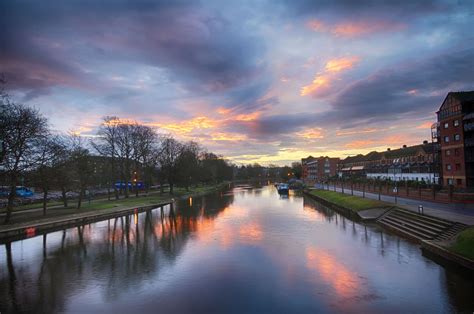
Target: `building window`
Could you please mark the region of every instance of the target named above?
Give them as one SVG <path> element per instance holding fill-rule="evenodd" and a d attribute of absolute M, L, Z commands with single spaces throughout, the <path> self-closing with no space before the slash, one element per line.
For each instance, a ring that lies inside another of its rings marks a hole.
<path fill-rule="evenodd" d="M 447 171 L 451 171 L 452 167 L 451 168 L 451 164 L 446 164 L 446 166 L 445 166 Z"/>
<path fill-rule="evenodd" d="M 447 121 L 444 125 L 444 128 L 447 129 L 449 128 L 449 124 Z"/>
<path fill-rule="evenodd" d="M 455 127 L 459 126 L 459 120 L 454 120 L 454 123 L 453 123 Z"/>
<path fill-rule="evenodd" d="M 460 163 L 456 163 L 455 166 L 455 170 L 457 171 L 461 170 L 461 164 Z"/>
<path fill-rule="evenodd" d="M 460 150 L 457 148 L 454 150 L 455 156 L 459 156 L 460 154 Z"/>
<path fill-rule="evenodd" d="M 457 185 L 460 186 L 462 185 L 462 179 L 457 179 Z"/>
<path fill-rule="evenodd" d="M 449 179 L 447 180 L 448 184 L 449 185 L 453 185 L 453 179 Z"/>
<path fill-rule="evenodd" d="M 449 136 L 445 136 L 444 138 L 444 142 L 447 143 L 449 142 Z"/>
<path fill-rule="evenodd" d="M 454 140 L 457 141 L 461 140 L 460 139 L 460 135 L 459 134 L 455 134 L 454 136 Z"/>
<path fill-rule="evenodd" d="M 450 156 L 451 155 L 451 151 L 450 150 L 446 150 L 445 152 L 445 156 Z"/>

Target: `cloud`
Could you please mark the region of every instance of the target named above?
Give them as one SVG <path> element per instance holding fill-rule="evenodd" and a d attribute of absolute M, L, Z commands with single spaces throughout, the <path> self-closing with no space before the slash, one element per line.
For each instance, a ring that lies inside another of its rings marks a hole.
<path fill-rule="evenodd" d="M 375 34 L 404 30 L 407 26 L 399 22 L 393 22 L 373 20 L 374 21 L 360 20 L 344 21 L 336 23 L 332 22 L 325 22 L 315 19 L 311 19 L 305 24 L 308 28 L 315 32 L 325 33 L 333 35 L 337 37 L 357 37 Z"/>
<path fill-rule="evenodd" d="M 300 89 L 300 95 L 305 96 L 322 97 L 328 95 L 332 91 L 333 87 L 332 82 L 339 77 L 335 74 L 353 68 L 355 64 L 359 62 L 360 58 L 355 56 L 350 57 L 346 57 L 330 59 L 326 64 L 323 73 L 317 74 L 311 84 L 304 86 Z"/>
<path fill-rule="evenodd" d="M 471 70 L 474 66 L 474 49 L 447 51 L 443 53 L 429 58 L 423 57 L 382 69 L 369 76 L 351 84 L 334 98 L 331 104 L 333 110 L 320 117 L 321 121 L 342 121 L 351 120 L 351 126 L 370 121 L 399 119 L 405 117 L 414 116 L 436 111 L 441 103 L 443 98 L 449 91 L 466 90 L 473 90 L 474 74 Z M 416 97 L 406 92 L 414 89 L 419 91 Z"/>
<path fill-rule="evenodd" d="M 264 48 L 252 34 L 241 32 L 235 24 L 197 4 L 181 1 L 174 2 L 122 1 L 113 2 L 105 1 L 99 3 L 74 1 L 59 4 L 55 3 L 30 1 L 22 2 L 6 2 L 2 6 L 1 18 L 8 26 L 1 36 L 2 48 L 0 65 L 15 82 L 15 87 L 30 91 L 37 89 L 45 89 L 57 86 L 71 86 L 76 88 L 106 84 L 103 82 L 91 82 L 89 73 L 95 72 L 95 65 L 104 66 L 101 62 L 137 63 L 165 69 L 170 78 L 178 82 L 189 91 L 196 92 L 214 93 L 242 87 L 240 94 L 248 94 L 244 87 L 256 79 L 263 81 L 260 75 L 265 69 L 260 57 Z M 261 93 L 266 87 L 262 85 L 256 93 Z"/>

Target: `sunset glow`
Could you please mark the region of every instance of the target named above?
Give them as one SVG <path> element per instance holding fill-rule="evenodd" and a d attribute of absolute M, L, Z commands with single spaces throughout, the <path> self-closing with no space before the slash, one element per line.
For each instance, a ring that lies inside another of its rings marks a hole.
<path fill-rule="evenodd" d="M 2 34 L 1 71 L 7 82 L 5 89 L 17 101 L 36 108 L 47 117 L 56 134 L 72 133 L 90 140 L 95 138 L 105 116 L 119 117 L 109 124 L 142 124 L 153 127 L 159 134 L 169 134 L 182 141 L 194 141 L 206 148 L 239 164 L 253 162 L 283 164 L 302 159 L 306 153 L 343 157 L 368 150 L 418 144 L 431 138 L 430 128 L 442 101 L 449 91 L 472 90 L 472 74 L 474 50 L 469 31 L 474 25 L 470 5 L 437 1 L 430 4 L 410 3 L 355 3 L 296 1 L 264 1 L 258 4 L 213 2 L 163 2 L 121 1 L 99 5 L 77 2 L 57 5 L 53 2 L 19 2 L 7 0 L 2 6 L 2 21 L 9 26 Z"/>

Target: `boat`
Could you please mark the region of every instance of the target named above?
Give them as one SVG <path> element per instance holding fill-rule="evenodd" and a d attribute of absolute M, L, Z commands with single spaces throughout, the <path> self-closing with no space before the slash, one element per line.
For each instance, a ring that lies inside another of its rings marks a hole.
<path fill-rule="evenodd" d="M 279 194 L 288 194 L 289 190 L 289 185 L 285 183 L 280 183 L 279 185 L 278 183 L 277 189 Z"/>

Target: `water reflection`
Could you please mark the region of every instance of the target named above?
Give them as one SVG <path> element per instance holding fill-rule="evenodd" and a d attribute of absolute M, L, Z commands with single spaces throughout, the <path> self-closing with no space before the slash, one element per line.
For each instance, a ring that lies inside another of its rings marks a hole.
<path fill-rule="evenodd" d="M 206 197 L 187 198 L 177 204 L 49 234 L 3 245 L 0 251 L 0 312 L 36 311 L 41 312 L 89 312 L 93 311 L 154 312 L 159 309 L 165 312 L 270 312 L 274 313 L 313 312 L 441 312 L 474 309 L 471 292 L 474 287 L 471 279 L 442 267 L 421 255 L 418 247 L 396 236 L 384 233 L 376 226 L 360 224 L 311 200 L 292 193 L 285 199 L 280 198 L 274 187 L 253 188 L 249 186 L 240 186 L 231 191 Z"/>

